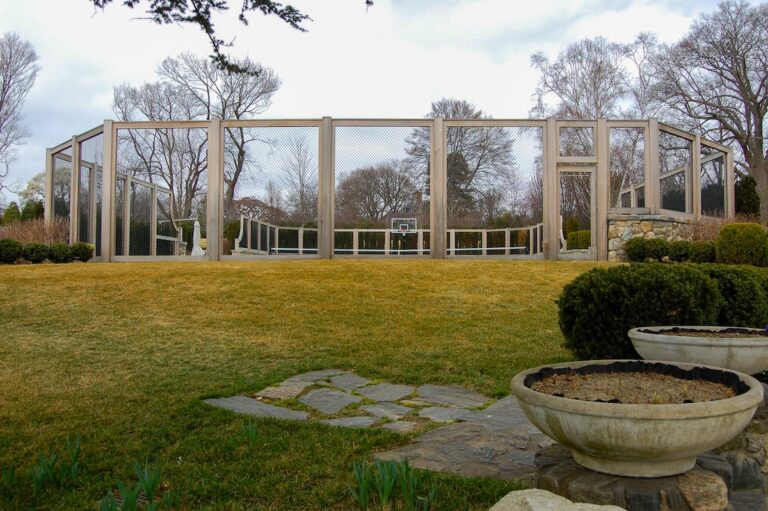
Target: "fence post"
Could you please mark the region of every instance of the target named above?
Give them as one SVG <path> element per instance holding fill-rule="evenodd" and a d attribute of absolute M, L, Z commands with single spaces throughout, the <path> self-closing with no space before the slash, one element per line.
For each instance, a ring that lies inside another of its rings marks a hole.
<path fill-rule="evenodd" d="M 46 172 L 45 196 L 44 219 L 45 224 L 50 224 L 54 217 L 54 202 L 53 189 L 54 177 L 53 177 L 55 166 L 53 159 L 53 154 L 50 148 L 46 150 L 45 172 Z"/>
<path fill-rule="evenodd" d="M 726 155 L 726 181 L 725 204 L 725 215 L 727 219 L 732 219 L 736 216 L 735 201 L 735 179 L 734 156 L 734 152 L 733 148 L 728 148 Z"/>
<path fill-rule="evenodd" d="M 700 162 L 701 154 L 701 136 L 697 134 L 692 145 L 690 190 L 692 200 L 686 204 L 691 204 L 694 219 L 699 220 L 702 215 L 701 192 L 701 174 L 700 176 L 701 166 Z"/>
<path fill-rule="evenodd" d="M 334 233 L 334 170 L 334 137 L 332 121 L 331 117 L 323 117 L 319 133 L 319 185 L 318 208 L 318 256 L 329 260 L 333 255 Z"/>
<path fill-rule="evenodd" d="M 544 155 L 543 202 L 544 212 L 543 216 L 544 228 L 544 251 L 546 259 L 558 259 L 560 242 L 559 233 L 560 225 L 559 220 L 559 181 L 557 169 L 557 160 L 559 153 L 559 136 L 556 119 L 551 117 L 546 120 L 545 147 Z"/>
<path fill-rule="evenodd" d="M 596 219 L 597 227 L 595 235 L 597 239 L 596 247 L 597 249 L 597 260 L 608 260 L 608 226 L 607 213 L 610 200 L 609 175 L 609 132 L 606 118 L 600 118 L 597 123 L 597 150 L 596 185 Z"/>
<path fill-rule="evenodd" d="M 446 249 L 447 205 L 447 171 L 446 167 L 444 118 L 436 116 L 433 120 L 431 141 L 430 180 L 431 188 L 430 193 L 431 197 L 430 212 L 430 245 L 432 258 L 441 259 L 445 257 Z"/>
<path fill-rule="evenodd" d="M 221 134 L 221 119 L 212 119 L 208 127 L 207 184 L 208 190 L 207 194 L 206 253 L 210 261 L 218 261 L 221 257 L 223 193 L 222 195 L 223 175 L 223 138 Z"/>
<path fill-rule="evenodd" d="M 114 254 L 115 240 L 115 173 L 116 162 L 115 142 L 113 123 L 111 120 L 105 120 L 103 127 L 102 192 L 101 235 L 101 257 L 103 262 L 110 262 Z"/>
<path fill-rule="evenodd" d="M 353 233 L 353 244 L 352 248 L 353 250 L 352 252 L 354 256 L 358 255 L 359 251 L 359 230 L 354 228 Z"/>
<path fill-rule="evenodd" d="M 417 233 L 417 255 L 423 255 L 423 230 L 418 228 Z"/>
<path fill-rule="evenodd" d="M 486 254 L 487 256 L 487 230 L 483 228 L 481 235 L 481 255 L 485 256 Z"/>
<path fill-rule="evenodd" d="M 505 235 L 504 242 L 505 247 L 504 251 L 504 255 L 510 255 L 510 243 L 511 239 L 510 232 L 510 228 L 505 228 L 504 237 Z"/>
<path fill-rule="evenodd" d="M 303 242 L 304 228 L 299 226 L 298 231 L 298 255 L 303 255 Z"/>
<path fill-rule="evenodd" d="M 649 119 L 648 142 L 648 165 L 646 171 L 645 207 L 649 208 L 650 214 L 659 214 L 660 207 L 659 178 L 659 168 L 660 164 L 659 157 L 659 124 L 657 119 Z"/>
<path fill-rule="evenodd" d="M 390 255 L 390 247 L 391 241 L 390 230 L 386 229 L 384 233 L 385 234 L 384 245 L 384 255 L 386 256 Z"/>

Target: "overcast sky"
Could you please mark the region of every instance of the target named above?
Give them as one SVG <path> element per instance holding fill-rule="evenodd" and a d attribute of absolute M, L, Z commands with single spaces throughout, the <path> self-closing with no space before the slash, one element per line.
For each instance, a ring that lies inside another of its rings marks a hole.
<path fill-rule="evenodd" d="M 616 42 L 630 42 L 640 31 L 651 31 L 668 43 L 680 38 L 698 14 L 715 10 L 717 0 L 378 0 L 366 10 L 363 0 L 285 0 L 311 16 L 307 33 L 297 32 L 275 18 L 252 15 L 249 27 L 236 22 L 236 12 L 216 18 L 216 27 L 225 39 L 235 38 L 232 55 L 249 57 L 276 70 L 283 83 L 264 118 L 369 117 L 423 118 L 432 101 L 446 96 L 468 100 L 496 118 L 525 118 L 533 104 L 537 75 L 528 62 L 532 52 L 543 51 L 552 58 L 571 41 L 602 35 Z M 0 0 L 0 32 L 13 31 L 32 43 L 40 57 L 41 71 L 23 112 L 31 134 L 8 178 L 8 183 L 23 183 L 44 168 L 44 150 L 111 118 L 112 86 L 125 82 L 136 85 L 153 80 L 156 67 L 166 57 L 187 50 L 204 56 L 210 53 L 206 35 L 192 27 L 160 26 L 141 19 L 142 11 L 126 9 L 119 0 L 104 11 L 94 10 L 91 0 Z"/>

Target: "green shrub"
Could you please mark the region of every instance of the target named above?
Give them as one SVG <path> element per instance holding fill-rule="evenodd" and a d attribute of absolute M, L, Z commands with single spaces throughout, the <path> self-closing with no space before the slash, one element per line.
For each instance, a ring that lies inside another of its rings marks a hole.
<path fill-rule="evenodd" d="M 633 238 L 627 241 L 624 246 L 627 257 L 630 262 L 644 262 L 646 259 L 645 251 L 646 241 L 643 237 L 636 237 L 638 238 Z"/>
<path fill-rule="evenodd" d="M 6 238 L 4 239 L 0 239 L 0 263 L 12 264 L 21 259 L 23 252 L 23 246 L 16 240 Z"/>
<path fill-rule="evenodd" d="M 78 242 L 71 245 L 71 249 L 74 259 L 79 261 L 86 262 L 92 258 L 94 253 L 94 246 L 91 244 L 82 242 Z"/>
<path fill-rule="evenodd" d="M 768 234 L 761 225 L 750 223 L 741 224 L 730 224 L 723 227 L 715 243 L 717 261 L 726 264 L 747 264 L 757 266 L 768 266 Z"/>
<path fill-rule="evenodd" d="M 692 249 L 690 257 L 690 262 L 697 263 L 714 263 L 716 259 L 715 245 L 714 241 L 700 240 L 692 242 Z"/>
<path fill-rule="evenodd" d="M 755 268 L 744 266 L 707 265 L 698 266 L 701 270 L 717 281 L 719 291 L 723 299 L 723 304 L 717 318 L 717 324 L 724 326 L 763 327 L 768 323 L 768 279 Z"/>
<path fill-rule="evenodd" d="M 581 275 L 566 286 L 557 302 L 559 311 L 559 324 L 565 338 L 565 345 L 580 359 L 621 358 L 638 358 L 636 353 L 627 335 L 629 329 L 642 326 L 669 325 L 707 325 L 714 324 L 720 312 L 722 299 L 717 282 L 695 266 L 689 265 L 632 264 L 627 266 L 594 269 Z"/>
<path fill-rule="evenodd" d="M 682 240 L 669 243 L 669 259 L 676 262 L 683 262 L 690 261 L 693 253 L 693 242 Z"/>
<path fill-rule="evenodd" d="M 27 243 L 24 247 L 23 252 L 24 258 L 28 261 L 32 263 L 39 264 L 46 260 L 49 256 L 49 249 L 48 245 L 43 244 L 39 243 Z"/>
<path fill-rule="evenodd" d="M 49 258 L 52 262 L 57 263 L 68 263 L 72 262 L 74 258 L 71 247 L 69 245 L 62 243 L 56 243 L 49 246 Z"/>
<path fill-rule="evenodd" d="M 645 250 L 646 260 L 659 261 L 668 256 L 670 250 L 669 243 L 663 238 L 646 239 Z"/>
<path fill-rule="evenodd" d="M 567 237 L 567 248 L 570 250 L 585 249 L 589 249 L 591 245 L 591 230 L 578 230 L 569 233 Z"/>

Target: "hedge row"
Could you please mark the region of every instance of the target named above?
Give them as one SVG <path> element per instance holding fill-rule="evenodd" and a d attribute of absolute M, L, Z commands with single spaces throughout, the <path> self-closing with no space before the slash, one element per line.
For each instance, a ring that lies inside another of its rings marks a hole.
<path fill-rule="evenodd" d="M 77 260 L 85 262 L 91 259 L 94 253 L 94 249 L 93 245 L 86 243 L 75 243 L 71 245 L 63 243 L 44 244 L 38 243 L 28 243 L 23 245 L 17 240 L 7 239 L 0 239 L 0 263 L 9 264 L 13 264 L 20 261 L 25 260 L 31 263 L 38 264 L 48 260 L 54 263 L 67 263 Z"/>
<path fill-rule="evenodd" d="M 726 225 L 722 228 L 718 237 L 715 241 L 679 241 L 669 242 L 661 238 L 650 239 L 638 238 L 630 239 L 625 245 L 626 257 L 632 262 L 661 261 L 667 258 L 672 261 L 681 262 L 694 262 L 698 263 L 717 262 L 725 264 L 747 264 L 755 266 L 768 266 L 768 231 L 758 224 L 743 223 Z"/>
<path fill-rule="evenodd" d="M 558 301 L 560 327 L 567 347 L 580 359 L 633 358 L 638 357 L 627 335 L 628 329 L 645 326 L 674 325 L 709 325 L 763 327 L 768 323 L 768 270 L 745 266 L 729 266 L 713 264 L 689 265 L 650 264 L 636 264 L 594 269 L 579 276 L 565 287 Z"/>
<path fill-rule="evenodd" d="M 569 233 L 567 237 L 566 243 L 568 250 L 583 249 L 589 249 L 591 246 L 591 230 L 578 230 Z"/>

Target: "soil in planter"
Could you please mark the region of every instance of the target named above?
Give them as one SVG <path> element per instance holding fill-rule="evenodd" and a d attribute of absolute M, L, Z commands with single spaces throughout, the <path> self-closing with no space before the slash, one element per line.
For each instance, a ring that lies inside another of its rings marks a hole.
<path fill-rule="evenodd" d="M 581 374 L 574 372 L 549 375 L 533 383 L 531 389 L 546 394 L 578 400 L 597 402 L 608 402 L 628 404 L 678 404 L 726 399 L 735 396 L 734 390 L 727 385 L 699 379 L 683 379 L 668 375 L 643 372 L 612 372 L 589 374 Z"/>
<path fill-rule="evenodd" d="M 638 331 L 645 333 L 678 336 L 684 336 L 710 338 L 747 338 L 768 339 L 768 331 L 751 330 L 740 328 L 727 328 L 717 331 L 703 330 L 692 328 L 684 328 L 676 327 L 668 329 L 642 329 Z"/>

